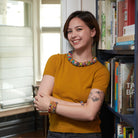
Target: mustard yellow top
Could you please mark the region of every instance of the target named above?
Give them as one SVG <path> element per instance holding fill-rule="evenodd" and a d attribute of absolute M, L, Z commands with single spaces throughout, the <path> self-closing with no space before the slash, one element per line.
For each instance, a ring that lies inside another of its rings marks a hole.
<path fill-rule="evenodd" d="M 53 93 L 52 93 L 54 97 L 67 101 L 74 102 L 79 102 L 81 101 L 86 102 L 91 89 L 96 88 L 101 90 L 105 93 L 108 86 L 109 80 L 109 73 L 105 66 L 103 65 L 98 61 L 95 63 L 91 65 L 83 67 L 78 67 L 69 62 L 67 58 L 67 54 L 58 54 L 50 57 L 47 63 L 44 71 L 44 75 L 50 75 L 55 77 L 55 84 L 53 89 Z M 50 114 L 49 118 L 50 124 L 50 131 L 57 132 L 61 132 L 82 133 L 92 133 L 101 132 L 100 125 L 100 120 L 98 116 L 94 121 L 80 121 L 67 118 L 57 114 Z"/>

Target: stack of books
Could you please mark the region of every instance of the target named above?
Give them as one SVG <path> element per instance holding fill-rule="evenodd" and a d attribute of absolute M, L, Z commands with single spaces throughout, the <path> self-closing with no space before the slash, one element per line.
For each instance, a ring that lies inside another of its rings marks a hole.
<path fill-rule="evenodd" d="M 117 124 L 117 138 L 134 138 L 134 128 L 130 126 L 128 126 L 125 122 L 121 122 Z"/>

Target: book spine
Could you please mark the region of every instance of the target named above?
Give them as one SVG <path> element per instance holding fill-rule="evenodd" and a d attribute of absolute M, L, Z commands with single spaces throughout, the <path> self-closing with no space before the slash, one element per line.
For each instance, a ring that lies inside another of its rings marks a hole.
<path fill-rule="evenodd" d="M 135 23 L 135 0 L 125 0 L 124 5 L 124 26 L 126 26 L 131 25 Z"/>
<path fill-rule="evenodd" d="M 118 123 L 117 126 L 117 138 L 123 138 L 123 128 L 121 123 Z"/>
<path fill-rule="evenodd" d="M 132 132 L 133 128 L 129 126 L 124 126 L 123 129 L 123 138 L 129 138 L 129 135 L 133 133 Z"/>
<path fill-rule="evenodd" d="M 134 128 L 132 131 L 132 138 L 134 138 Z"/>
<path fill-rule="evenodd" d="M 119 45 L 134 45 L 134 41 L 132 40 L 128 41 L 118 42 L 116 42 L 117 47 Z"/>
<path fill-rule="evenodd" d="M 115 45 L 114 48 L 114 50 L 134 50 L 135 48 L 135 46 L 133 45 Z"/>
<path fill-rule="evenodd" d="M 105 3 L 105 7 L 106 11 L 105 9 L 106 19 L 106 33 L 105 31 L 106 35 L 106 49 L 111 49 L 111 22 L 112 18 L 111 11 L 111 1 L 110 0 L 106 0 Z"/>
<path fill-rule="evenodd" d="M 125 0 L 124 5 L 124 26 L 128 26 L 128 8 L 129 4 L 128 6 L 128 0 Z"/>
<path fill-rule="evenodd" d="M 124 0 L 120 0 L 122 1 L 117 1 L 117 8 L 118 14 L 117 12 L 118 18 L 117 19 L 118 23 L 118 27 L 117 25 L 118 31 L 118 36 L 122 36 L 123 34 L 124 20 Z"/>
<path fill-rule="evenodd" d="M 129 134 L 129 137 L 127 138 L 132 138 L 132 134 L 133 133 Z"/>
<path fill-rule="evenodd" d="M 105 102 L 109 104 L 111 104 L 110 98 L 111 96 L 111 90 L 110 83 L 107 89 L 107 94 L 105 96 Z M 109 72 L 111 71 L 110 66 L 110 62 L 109 61 L 105 61 L 104 64 L 106 68 L 107 68 Z"/>
<path fill-rule="evenodd" d="M 98 20 L 100 31 L 101 29 L 101 25 L 102 27 L 101 23 L 102 25 L 101 14 L 102 1 L 98 1 Z M 102 49 L 101 39 L 99 40 L 98 49 Z"/>
<path fill-rule="evenodd" d="M 128 25 L 136 24 L 135 23 L 135 0 L 128 0 L 129 3 L 128 4 L 129 7 L 128 8 L 129 12 L 128 10 L 128 18 L 129 16 L 128 21 Z M 133 16 L 132 17 L 132 15 L 133 15 Z"/>
<path fill-rule="evenodd" d="M 129 35 L 125 36 L 117 37 L 117 42 L 129 41 L 133 40 L 134 42 L 135 38 L 134 33 L 133 35 Z"/>
<path fill-rule="evenodd" d="M 124 26 L 123 29 L 123 36 L 132 35 L 136 34 L 135 33 L 135 24 L 131 24 L 133 25 Z"/>
<path fill-rule="evenodd" d="M 134 111 L 134 63 L 121 63 L 121 66 L 123 66 L 122 73 L 121 71 L 122 75 L 122 84 L 123 82 L 122 87 L 122 112 L 120 113 L 125 114 L 132 114 Z"/>
<path fill-rule="evenodd" d="M 123 138 L 126 138 L 126 127 L 123 127 Z"/>
<path fill-rule="evenodd" d="M 115 111 L 118 112 L 118 72 L 119 66 L 119 62 L 116 61 L 115 64 Z"/>
<path fill-rule="evenodd" d="M 102 49 L 106 49 L 106 18 L 105 5 L 105 0 L 100 2 L 102 2 L 101 16 L 101 23 L 102 21 L 101 26 L 101 43 Z"/>
<path fill-rule="evenodd" d="M 121 75 L 121 70 L 120 63 L 119 63 L 118 76 L 118 112 L 121 113 L 122 105 L 122 88 Z"/>
<path fill-rule="evenodd" d="M 112 58 L 110 62 L 110 75 L 111 73 L 110 77 L 111 75 L 110 82 L 111 86 L 110 84 L 111 87 L 111 105 L 110 105 L 113 109 L 114 105 L 114 79 L 115 81 L 114 76 L 114 62 L 115 58 Z"/>
<path fill-rule="evenodd" d="M 116 34 L 116 3 L 115 2 L 111 2 L 111 48 L 109 49 L 113 49 L 113 47 L 116 41 L 115 42 Z"/>

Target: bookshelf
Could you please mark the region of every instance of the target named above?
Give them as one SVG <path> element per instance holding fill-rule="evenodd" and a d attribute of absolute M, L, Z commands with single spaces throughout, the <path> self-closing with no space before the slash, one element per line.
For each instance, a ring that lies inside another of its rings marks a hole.
<path fill-rule="evenodd" d="M 97 49 L 97 56 L 100 61 L 104 64 L 104 61 L 108 61 L 107 60 L 116 56 L 127 56 L 128 58 L 133 56 L 134 58 L 134 80 L 135 86 L 134 103 L 134 113 L 132 114 L 122 114 L 118 112 L 116 112 L 114 108 L 107 105 L 108 110 L 111 112 L 115 119 L 114 126 L 115 126 L 114 133 L 115 133 L 114 137 L 117 138 L 117 123 L 121 121 L 125 122 L 130 126 L 134 128 L 134 138 L 138 138 L 138 118 L 137 120 L 138 114 L 138 1 L 136 0 L 135 1 L 135 11 L 134 9 L 135 15 L 134 14 L 130 15 L 135 17 L 135 35 L 134 33 L 135 42 L 134 47 L 135 45 L 135 49 L 132 50 L 128 49 L 130 50 L 123 49 L 125 50 L 120 49 L 118 50 L 114 50 L 113 46 L 114 47 L 116 43 L 116 40 L 113 41 L 115 41 L 113 45 L 109 48 L 109 41 L 107 44 L 108 46 L 106 47 L 106 43 L 109 39 L 108 37 L 107 39 L 105 35 L 102 31 L 105 30 L 100 26 L 103 39 L 102 37 L 102 42 L 99 42 L 100 47 L 98 48 Z M 106 12 L 103 8 L 104 6 L 105 9 L 105 6 L 107 11 L 108 10 L 105 4 L 104 2 L 105 0 L 96 0 L 96 12 L 97 18 L 99 22 L 99 26 L 100 24 L 104 24 L 104 28 L 106 26 L 105 24 L 105 20 L 108 26 L 109 23 L 108 22 L 109 18 L 106 20 L 105 17 L 103 22 L 102 19 L 104 16 L 99 18 L 99 12 L 103 11 L 106 16 Z M 107 1 L 111 1 L 116 3 L 116 5 L 118 1 L 124 1 L 122 0 L 106 0 Z M 104 3 L 103 7 L 100 7 L 99 6 L 99 1 L 101 1 Z M 113 11 L 112 10 L 110 17 L 112 17 L 111 15 L 115 12 Z M 119 14 L 118 7 L 116 13 Z M 114 34 L 111 34 L 111 35 L 115 37 Z M 104 33 L 107 33 L 109 32 L 105 31 Z M 110 6 L 107 3 L 108 7 Z M 107 36 L 109 37 L 109 34 Z M 110 38 L 110 39 L 114 39 L 112 38 Z M 118 24 L 118 19 L 117 22 Z M 122 16 L 121 14 L 120 16 Z M 103 42 L 104 40 L 105 42 Z M 110 43 L 112 43 L 111 41 Z M 103 48 L 102 46 L 103 44 Z"/>

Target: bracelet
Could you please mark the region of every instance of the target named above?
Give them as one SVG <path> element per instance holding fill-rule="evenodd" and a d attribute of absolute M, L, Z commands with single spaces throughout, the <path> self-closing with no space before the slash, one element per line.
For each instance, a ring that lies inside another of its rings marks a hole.
<path fill-rule="evenodd" d="M 48 113 L 56 113 L 56 109 L 58 102 L 51 101 L 48 109 Z"/>
<path fill-rule="evenodd" d="M 80 101 L 80 103 L 83 107 L 84 106 L 84 102 L 82 101 Z"/>

